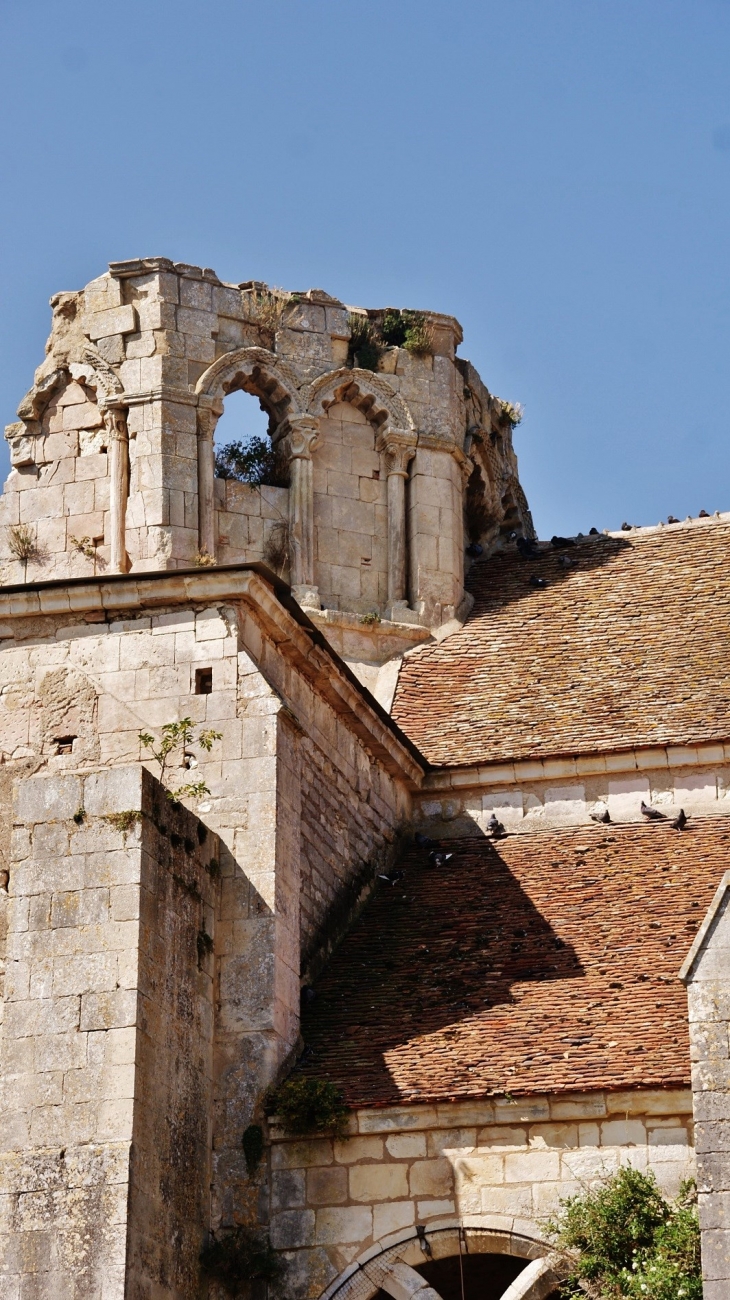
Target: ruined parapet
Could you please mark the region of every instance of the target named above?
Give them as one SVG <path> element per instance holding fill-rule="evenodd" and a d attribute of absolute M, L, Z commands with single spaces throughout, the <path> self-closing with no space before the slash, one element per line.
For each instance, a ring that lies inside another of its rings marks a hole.
<path fill-rule="evenodd" d="M 455 358 L 462 331 L 453 316 L 353 309 L 320 290 L 291 294 L 254 283 L 223 284 L 212 271 L 156 258 L 118 263 L 79 293 L 56 294 L 47 356 L 7 435 L 13 467 L 0 504 L 4 583 L 264 559 L 284 577 L 304 606 L 433 629 L 464 612 L 464 544 L 481 539 L 487 546 L 507 530 L 532 531 L 511 442 L 514 410 L 490 395 L 469 363 Z M 282 472 L 276 487 L 255 487 L 215 476 L 214 431 L 228 395 L 240 388 L 254 395 L 267 413 Z M 418 324 L 416 344 L 409 337 L 406 322 Z"/>

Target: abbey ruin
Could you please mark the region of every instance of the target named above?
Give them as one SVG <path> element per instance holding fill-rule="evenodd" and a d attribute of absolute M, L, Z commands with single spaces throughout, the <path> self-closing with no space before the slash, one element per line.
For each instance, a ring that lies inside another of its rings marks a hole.
<path fill-rule="evenodd" d="M 117 263 L 81 291 L 55 294 L 47 355 L 6 433 L 12 460 L 0 507 L 0 1300 L 222 1300 L 230 1291 L 205 1265 L 205 1250 L 239 1229 L 257 1233 L 277 1263 L 269 1280 L 240 1283 L 256 1300 L 543 1300 L 557 1296 L 564 1270 L 546 1227 L 561 1199 L 625 1164 L 652 1172 L 669 1196 L 689 1174 L 698 1178 L 705 1300 L 726 1300 L 730 1283 L 730 955 L 727 859 L 730 801 L 727 568 L 730 515 L 539 542 L 519 479 L 512 438 L 520 411 L 491 393 L 460 349 L 459 322 L 438 312 L 350 307 L 321 290 L 290 293 L 253 282 L 225 284 L 210 270 L 154 258 Z M 267 414 L 272 472 L 253 483 L 216 472 L 216 426 L 231 395 L 242 389 Z M 346 1107 L 335 1126 L 297 1132 L 271 1102 L 285 1079 L 335 1086 Z"/>

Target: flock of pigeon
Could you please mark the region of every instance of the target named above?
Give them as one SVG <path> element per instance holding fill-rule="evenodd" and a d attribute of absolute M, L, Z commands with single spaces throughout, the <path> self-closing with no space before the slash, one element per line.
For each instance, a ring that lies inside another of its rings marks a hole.
<path fill-rule="evenodd" d="M 524 537 L 513 530 L 508 536 L 508 541 L 514 541 L 517 549 L 523 560 L 529 561 L 537 559 L 540 554 L 540 544 L 537 539 Z M 562 552 L 575 547 L 585 536 L 580 532 L 575 538 L 555 535 L 550 539 L 550 544 L 553 549 Z M 466 555 L 473 559 L 479 558 L 483 554 L 484 548 L 479 542 L 471 542 L 465 549 Z M 578 565 L 577 558 L 561 553 L 557 561 L 561 568 L 567 570 Z M 531 574 L 528 581 L 531 587 L 539 589 L 545 588 L 549 585 L 546 579 L 536 574 Z M 632 531 L 636 526 L 624 521 L 621 526 L 621 531 Z M 667 519 L 667 524 L 677 524 L 681 520 L 670 514 Z M 587 536 L 599 536 L 599 530 L 592 526 Z M 709 513 L 704 509 L 699 512 L 699 518 L 710 518 Z"/>
<path fill-rule="evenodd" d="M 668 820 L 671 827 L 678 831 L 683 831 L 687 825 L 689 819 L 682 808 L 677 815 L 671 819 L 665 814 L 642 801 L 640 807 L 641 814 L 648 821 L 663 821 Z M 499 839 L 508 834 L 504 826 L 493 812 L 487 823 L 487 828 L 493 839 Z M 611 819 L 608 808 L 588 814 L 592 820 L 604 824 L 610 823 Z"/>

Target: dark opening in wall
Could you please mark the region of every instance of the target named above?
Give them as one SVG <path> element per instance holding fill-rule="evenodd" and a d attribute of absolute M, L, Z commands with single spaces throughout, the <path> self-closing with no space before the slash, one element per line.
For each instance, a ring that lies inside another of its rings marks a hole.
<path fill-rule="evenodd" d="M 77 738 L 74 736 L 54 737 L 54 743 L 56 746 L 56 754 L 68 754 L 72 753 L 73 742 Z"/>
<path fill-rule="evenodd" d="M 211 694 L 213 689 L 212 678 L 212 668 L 203 668 L 195 670 L 195 693 L 200 695 Z"/>

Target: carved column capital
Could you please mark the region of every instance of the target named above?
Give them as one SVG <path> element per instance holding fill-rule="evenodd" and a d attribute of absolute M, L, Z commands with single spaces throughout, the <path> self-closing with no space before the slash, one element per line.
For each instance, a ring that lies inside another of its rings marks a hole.
<path fill-rule="evenodd" d="M 220 400 L 208 398 L 205 402 L 201 401 L 198 406 L 197 417 L 197 426 L 199 438 L 206 441 L 212 441 L 214 437 L 217 423 L 223 412 L 223 404 Z"/>
<path fill-rule="evenodd" d="M 384 455 L 386 463 L 386 473 L 389 478 L 393 474 L 406 478 L 408 474 L 408 466 L 416 451 L 416 435 L 410 432 L 396 429 L 388 428 L 379 435 L 376 442 L 376 449 Z"/>
<path fill-rule="evenodd" d="M 109 442 L 118 441 L 124 441 L 128 440 L 127 417 L 127 408 L 120 405 L 107 405 L 102 407 L 101 411 L 104 423 L 104 427 L 107 434 Z"/>
<path fill-rule="evenodd" d="M 312 451 L 319 445 L 319 422 L 315 417 L 305 415 L 288 417 L 277 430 L 274 438 L 275 444 L 285 438 L 290 461 L 299 459 L 310 460 Z"/>

